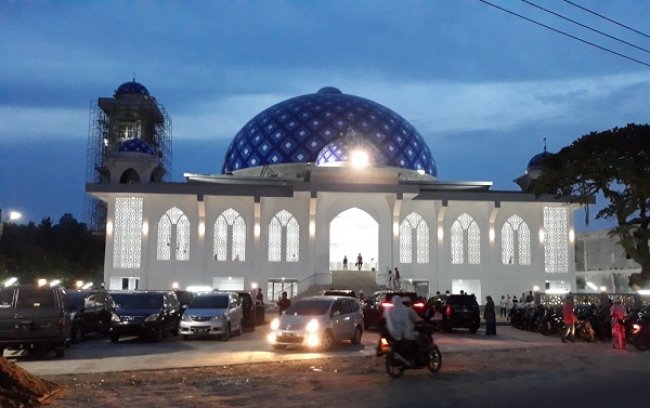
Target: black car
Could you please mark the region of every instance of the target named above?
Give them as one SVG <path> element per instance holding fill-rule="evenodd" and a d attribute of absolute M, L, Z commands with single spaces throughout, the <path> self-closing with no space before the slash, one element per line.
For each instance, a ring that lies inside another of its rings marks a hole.
<path fill-rule="evenodd" d="M 71 342 L 76 343 L 82 340 L 85 335 L 91 333 L 98 333 L 103 335 L 107 335 L 111 327 L 111 320 L 113 309 L 113 299 L 107 291 L 102 289 L 90 289 L 86 290 L 68 290 L 66 299 L 67 309 L 70 314 L 71 326 Z"/>
<path fill-rule="evenodd" d="M 242 303 L 242 309 L 243 313 L 242 326 L 247 329 L 253 331 L 255 330 L 256 320 L 256 309 L 252 297 L 249 292 L 243 291 L 239 291 L 235 293 L 237 293 Z"/>
<path fill-rule="evenodd" d="M 367 329 L 370 327 L 380 327 L 383 317 L 384 308 L 392 306 L 392 300 L 393 296 L 397 295 L 401 297 L 410 297 L 412 301 L 412 306 L 420 316 L 424 316 L 425 310 L 425 301 L 414 292 L 386 290 L 382 290 L 374 293 L 366 299 L 363 305 L 364 323 L 364 328 Z"/>
<path fill-rule="evenodd" d="M 145 337 L 157 342 L 162 340 L 166 332 L 178 336 L 179 324 L 181 317 L 181 305 L 174 291 L 130 291 L 128 292 L 111 292 L 115 305 L 114 312 L 112 316 L 111 329 L 109 335 L 111 342 L 118 342 L 120 336 L 134 336 Z"/>
<path fill-rule="evenodd" d="M 475 333 L 480 328 L 480 311 L 478 303 L 474 295 L 450 295 L 446 297 L 443 312 L 443 330 L 448 332 L 455 328 L 467 328 L 471 333 Z"/>
<path fill-rule="evenodd" d="M 181 305 L 181 308 L 186 308 L 192 300 L 194 296 L 194 292 L 189 291 L 185 290 L 175 289 L 173 290 L 177 297 Z"/>
<path fill-rule="evenodd" d="M 0 289 L 0 357 L 5 348 L 20 349 L 27 349 L 39 351 L 54 350 L 57 357 L 63 357 L 70 338 L 70 316 L 66 309 L 66 291 L 60 287 L 20 285 Z"/>

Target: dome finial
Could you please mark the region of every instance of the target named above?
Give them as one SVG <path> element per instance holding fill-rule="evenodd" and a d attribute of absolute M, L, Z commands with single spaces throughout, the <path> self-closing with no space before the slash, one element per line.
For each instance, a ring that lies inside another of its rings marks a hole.
<path fill-rule="evenodd" d="M 134 71 L 133 76 L 132 82 L 134 82 L 135 84 L 136 80 L 136 74 Z"/>
<path fill-rule="evenodd" d="M 547 138 L 545 137 L 543 138 L 544 146 L 544 151 L 546 154 L 547 150 Z"/>

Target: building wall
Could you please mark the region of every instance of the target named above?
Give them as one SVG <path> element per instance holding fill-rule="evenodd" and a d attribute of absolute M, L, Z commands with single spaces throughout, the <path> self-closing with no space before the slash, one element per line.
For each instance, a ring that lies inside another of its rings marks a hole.
<path fill-rule="evenodd" d="M 497 204 L 493 201 L 454 201 L 398 199 L 395 194 L 373 193 L 321 192 L 313 199 L 309 193 L 298 193 L 292 198 L 276 198 L 262 197 L 256 203 L 253 197 L 210 196 L 198 199 L 196 195 L 141 195 L 144 199 L 143 224 L 148 225 L 148 233 L 143 235 L 141 269 L 113 269 L 113 236 L 107 235 L 105 270 L 105 279 L 107 286 L 113 277 L 139 277 L 142 289 L 167 289 L 176 281 L 181 288 L 191 285 L 213 286 L 214 278 L 243 277 L 245 288 L 249 289 L 254 282 L 263 287 L 268 279 L 293 279 L 299 281 L 300 292 L 313 284 L 329 284 L 329 266 L 330 222 L 341 212 L 355 207 L 367 212 L 378 224 L 378 274 L 384 274 L 387 268 L 399 267 L 404 282 L 410 279 L 428 281 L 430 292 L 452 290 L 459 279 L 480 281 L 480 288 L 476 291 L 482 302 L 487 294 L 496 298 L 506 294 L 521 294 L 537 286 L 543 291 L 547 281 L 568 281 L 574 290 L 575 274 L 573 262 L 569 262 L 569 270 L 565 273 L 544 273 L 544 244 L 539 233 L 543 228 L 543 211 L 545 204 L 536 202 L 510 202 Z M 157 261 L 157 232 L 159 218 L 174 205 L 189 217 L 191 237 L 189 261 Z M 215 261 L 213 254 L 214 223 L 218 216 L 230 207 L 236 210 L 246 222 L 246 256 L 244 261 Z M 281 210 L 288 210 L 299 222 L 300 250 L 298 262 L 268 262 L 269 221 Z M 423 217 L 429 228 L 429 263 L 400 263 L 399 223 L 413 210 Z M 468 213 L 480 227 L 480 264 L 452 264 L 450 239 L 452 223 L 463 213 Z M 528 225 L 530 232 L 531 265 L 503 264 L 501 254 L 501 227 L 512 214 L 518 214 Z M 115 218 L 115 193 L 108 200 L 109 220 Z M 568 228 L 572 232 L 573 216 L 569 209 Z M 573 244 L 569 244 L 569 261 L 574 259 Z M 255 214 L 259 214 L 259 236 L 255 233 L 257 219 Z M 442 229 L 442 240 L 438 236 L 438 229 Z M 204 234 L 199 232 L 203 222 Z M 378 278 L 379 285 L 386 278 Z M 310 228 L 311 219 L 315 225 Z M 494 231 L 492 240 L 490 230 Z"/>

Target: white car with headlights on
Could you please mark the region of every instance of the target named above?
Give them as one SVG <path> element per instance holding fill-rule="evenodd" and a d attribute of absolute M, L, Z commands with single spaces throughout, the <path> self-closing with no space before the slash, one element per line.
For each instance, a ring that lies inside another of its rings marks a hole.
<path fill-rule="evenodd" d="M 349 340 L 353 344 L 360 344 L 363 331 L 363 314 L 358 300 L 350 297 L 317 296 L 298 299 L 280 316 L 272 320 L 267 340 L 278 350 L 290 346 L 300 346 L 312 349 L 329 350 L 335 342 Z"/>
<path fill-rule="evenodd" d="M 220 338 L 221 340 L 226 341 L 230 338 L 232 333 L 241 334 L 242 330 L 243 311 L 240 298 L 237 293 L 227 292 L 210 292 L 194 297 L 188 305 L 183 314 L 180 322 L 179 331 L 185 341 L 191 336 L 215 336 Z"/>

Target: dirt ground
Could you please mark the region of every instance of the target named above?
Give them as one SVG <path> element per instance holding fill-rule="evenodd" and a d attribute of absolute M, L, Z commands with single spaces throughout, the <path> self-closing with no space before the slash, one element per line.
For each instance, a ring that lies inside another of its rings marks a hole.
<path fill-rule="evenodd" d="M 453 406 L 453 402 L 480 395 L 486 384 L 498 385 L 499 381 L 511 378 L 546 378 L 587 370 L 637 370 L 648 372 L 650 365 L 650 353 L 612 350 L 609 345 L 578 343 L 527 349 L 454 353 L 443 354 L 443 365 L 440 373 L 432 374 L 425 369 L 407 371 L 401 379 L 390 379 L 384 370 L 384 359 L 375 357 L 333 358 L 302 361 L 287 361 L 265 364 L 221 366 L 206 368 L 159 370 L 56 376 L 44 378 L 61 386 L 62 390 L 47 401 L 47 405 L 54 408 L 91 406 L 95 408 L 122 407 L 257 407 L 276 406 L 287 407 L 390 407 L 400 405 L 397 401 L 408 399 L 415 401 L 439 401 L 443 394 L 449 404 L 434 404 L 440 406 Z"/>

